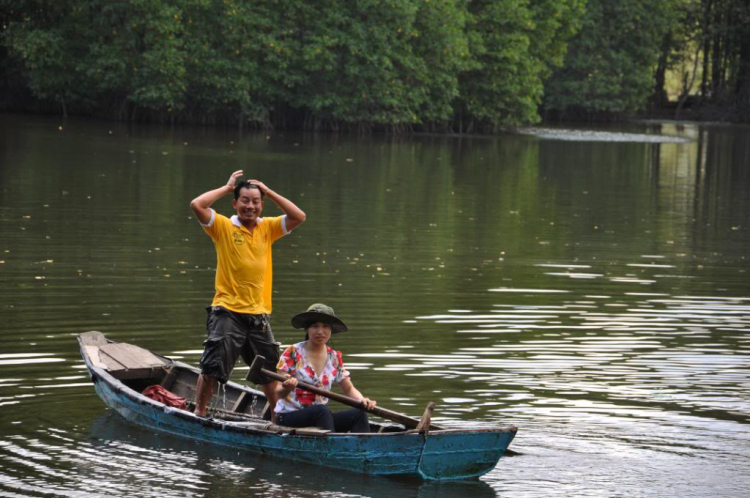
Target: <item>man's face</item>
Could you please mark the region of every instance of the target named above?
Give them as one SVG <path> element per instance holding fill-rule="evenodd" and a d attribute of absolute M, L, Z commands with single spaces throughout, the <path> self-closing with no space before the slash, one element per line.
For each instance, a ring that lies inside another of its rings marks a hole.
<path fill-rule="evenodd" d="M 263 206 L 260 190 L 257 188 L 241 188 L 239 197 L 235 200 L 233 200 L 233 207 L 237 210 L 237 215 L 241 223 L 255 223 L 262 212 Z"/>

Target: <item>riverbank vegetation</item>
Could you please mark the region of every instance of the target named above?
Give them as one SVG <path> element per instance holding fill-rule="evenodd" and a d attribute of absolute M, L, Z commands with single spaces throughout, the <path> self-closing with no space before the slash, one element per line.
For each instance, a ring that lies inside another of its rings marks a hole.
<path fill-rule="evenodd" d="M 172 0 L 161 2 L 146 0 L 5 0 L 0 11 L 0 110 L 92 115 L 114 119 L 237 125 L 262 128 L 369 129 L 475 132 L 534 123 L 541 118 L 617 117 L 645 109 L 708 115 L 718 119 L 749 121 L 750 111 L 750 7 L 745 0 L 330 0 L 315 2 L 303 0 Z"/>

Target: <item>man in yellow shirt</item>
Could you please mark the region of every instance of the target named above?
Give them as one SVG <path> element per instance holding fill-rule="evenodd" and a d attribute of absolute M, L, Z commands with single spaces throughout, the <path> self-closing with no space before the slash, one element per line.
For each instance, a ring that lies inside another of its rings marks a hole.
<path fill-rule="evenodd" d="M 265 367 L 274 371 L 279 358 L 278 346 L 273 336 L 270 325 L 272 286 L 272 244 L 305 221 L 306 215 L 295 204 L 256 180 L 238 181 L 244 171 L 238 170 L 231 175 L 226 185 L 204 193 L 192 201 L 190 206 L 204 230 L 213 240 L 217 256 L 215 287 L 216 291 L 212 304 L 208 309 L 207 327 L 208 335 L 200 362 L 201 372 L 196 389 L 196 416 L 206 416 L 207 406 L 219 382 L 226 383 L 239 356 L 250 366 L 256 355 L 263 355 L 267 361 Z M 233 192 L 235 197 L 232 203 L 237 213 L 229 219 L 210 208 L 215 201 Z M 248 379 L 260 385 L 268 400 L 272 411 L 277 400 L 276 382 L 263 377 L 253 378 Z M 281 217 L 261 218 L 265 197 L 269 198 L 285 213 Z"/>

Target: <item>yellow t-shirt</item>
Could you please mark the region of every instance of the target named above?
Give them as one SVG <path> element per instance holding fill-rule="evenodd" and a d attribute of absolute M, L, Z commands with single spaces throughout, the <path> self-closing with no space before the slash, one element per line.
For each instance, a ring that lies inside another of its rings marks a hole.
<path fill-rule="evenodd" d="M 286 216 L 260 218 L 252 233 L 240 223 L 236 215 L 230 219 L 212 210 L 211 221 L 202 227 L 214 242 L 217 256 L 217 266 L 215 282 L 216 293 L 211 306 L 222 306 L 237 313 L 260 314 L 270 314 L 272 310 L 272 244 L 287 233 L 286 226 Z"/>

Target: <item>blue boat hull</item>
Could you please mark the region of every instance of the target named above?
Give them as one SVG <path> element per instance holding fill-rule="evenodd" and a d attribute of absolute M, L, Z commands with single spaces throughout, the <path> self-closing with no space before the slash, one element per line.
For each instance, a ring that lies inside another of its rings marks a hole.
<path fill-rule="evenodd" d="M 374 434 L 315 434 L 307 435 L 274 430 L 260 430 L 258 425 L 214 419 L 199 418 L 190 412 L 170 407 L 141 395 L 90 362 L 87 356 L 83 354 L 97 392 L 106 405 L 131 422 L 152 429 L 213 444 L 217 444 L 265 455 L 375 475 L 407 475 L 420 476 L 425 479 L 461 479 L 481 476 L 494 468 L 516 434 L 515 427 L 491 429 L 461 430 L 442 430 L 425 433 L 408 431 Z"/>

